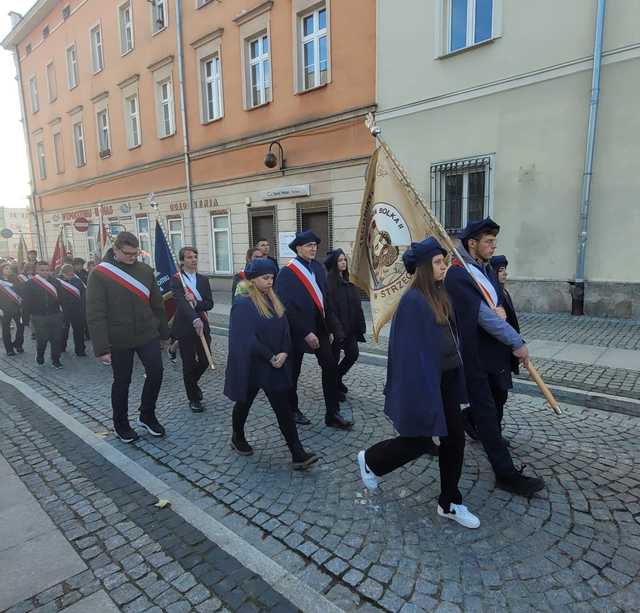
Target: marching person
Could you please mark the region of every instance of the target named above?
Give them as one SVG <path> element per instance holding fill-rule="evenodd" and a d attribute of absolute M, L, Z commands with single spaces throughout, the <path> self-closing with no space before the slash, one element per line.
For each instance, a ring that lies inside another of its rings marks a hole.
<path fill-rule="evenodd" d="M 247 294 L 246 285 L 241 282 L 246 280 L 246 273 L 245 271 L 250 262 L 262 256 L 262 253 L 260 249 L 256 247 L 247 250 L 245 258 L 245 269 L 234 275 L 232 285 L 231 295 L 232 297 L 232 303 L 236 295 Z"/>
<path fill-rule="evenodd" d="M 63 368 L 60 360 L 64 322 L 60 299 L 60 285 L 49 269 L 49 263 L 40 260 L 36 265 L 36 273 L 29 281 L 24 284 L 23 293 L 23 307 L 26 321 L 30 321 L 35 330 L 36 342 L 36 362 L 40 365 L 44 365 L 44 357 L 47 345 L 50 344 L 50 349 L 52 364 L 55 368 Z"/>
<path fill-rule="evenodd" d="M 73 257 L 73 269 L 74 273 L 82 282 L 86 287 L 88 276 L 88 274 L 84 267 L 85 265 L 85 260 L 80 257 Z"/>
<path fill-rule="evenodd" d="M 358 342 L 365 342 L 366 323 L 361 303 L 359 291 L 349 279 L 348 259 L 341 248 L 330 252 L 324 263 L 327 270 L 327 297 L 336 319 L 332 349 L 337 366 L 337 379 L 338 393 L 344 398 L 349 389 L 343 384 L 343 378 L 359 357 Z M 344 351 L 344 358 L 340 361 L 341 350 Z"/>
<path fill-rule="evenodd" d="M 277 271 L 279 270 L 279 266 L 276 259 L 270 255 L 270 242 L 265 238 L 259 238 L 256 242 L 255 247 L 261 250 L 262 256 L 272 261 Z M 276 275 L 277 278 L 277 272 Z"/>
<path fill-rule="evenodd" d="M 326 299 L 327 294 L 326 273 L 324 267 L 315 260 L 320 239 L 313 231 L 307 230 L 296 234 L 295 238 L 289 245 L 290 249 L 296 253 L 297 257 L 279 271 L 275 291 L 285 305 L 287 317 L 290 325 L 293 348 L 292 360 L 293 384 L 290 394 L 290 405 L 295 414 L 296 423 L 306 425 L 311 423 L 300 410 L 297 389 L 302 362 L 305 353 L 314 353 L 322 371 L 322 386 L 326 409 L 325 424 L 329 427 L 340 429 L 349 429 L 354 425 L 339 414 L 339 402 L 337 386 L 337 365 L 331 348 L 330 335 L 337 327 L 331 306 Z"/>
<path fill-rule="evenodd" d="M 197 383 L 209 365 L 208 360 L 201 340 L 202 336 L 209 347 L 211 343 L 210 329 L 207 314 L 213 307 L 213 300 L 209 279 L 197 272 L 198 264 L 198 252 L 195 247 L 185 246 L 179 252 L 180 272 L 171 279 L 171 288 L 176 304 L 176 311 L 171 336 L 177 339 L 182 361 L 184 385 L 191 410 L 198 413 L 204 410 L 202 403 L 203 394 Z"/>
<path fill-rule="evenodd" d="M 85 286 L 79 277 L 75 274 L 73 265 L 65 264 L 61 267 L 59 281 L 61 291 L 59 292 L 64 318 L 64 329 L 62 343 L 62 353 L 66 352 L 70 328 L 72 329 L 74 342 L 74 348 L 76 356 L 81 357 L 86 356 L 85 347 Z"/>
<path fill-rule="evenodd" d="M 16 355 L 16 353 L 23 353 L 24 331 L 24 324 L 22 318 L 22 309 L 21 284 L 18 280 L 16 275 L 12 273 L 10 264 L 4 262 L 0 269 L 0 313 L 2 320 L 2 337 L 7 356 L 11 357 Z M 16 329 L 15 338 L 12 339 L 11 332 L 11 322 L 15 323 Z"/>
<path fill-rule="evenodd" d="M 442 281 L 447 270 L 446 252 L 433 237 L 413 244 L 402 256 L 407 272 L 414 277 L 410 287 L 401 299 L 393 320 L 390 332 L 384 410 L 399 436 L 378 443 L 358 454 L 358 462 L 363 482 L 368 489 L 375 490 L 378 485 L 378 478 L 430 452 L 434 437 L 439 437 L 439 460 L 441 491 L 438 500 L 437 515 L 453 520 L 468 528 L 478 528 L 481 521 L 462 504 L 462 495 L 458 487 L 464 459 L 465 434 L 460 412 L 460 405 L 466 398 L 465 385 L 454 313 Z"/>
<path fill-rule="evenodd" d="M 251 405 L 259 390 L 263 390 L 276 414 L 278 424 L 292 456 L 292 466 L 294 470 L 304 470 L 319 460 L 318 456 L 305 450 L 300 442 L 294 417 L 289 405 L 289 392 L 292 386 L 291 365 L 291 339 L 284 307 L 273 290 L 273 280 L 276 270 L 272 262 L 265 258 L 259 258 L 250 263 L 246 270 L 248 290 L 246 295 L 239 296 L 233 303 L 230 318 L 228 362 L 225 377 L 224 394 L 235 403 L 233 410 L 231 448 L 241 455 L 252 455 L 253 451 L 245 436 L 244 428 Z"/>
<path fill-rule="evenodd" d="M 108 250 L 103 261 L 95 266 L 89 277 L 87 293 L 87 320 L 95 354 L 99 362 L 112 367 L 113 379 L 111 394 L 114 428 L 117 435 L 124 443 L 131 443 L 138 439 L 138 434 L 131 428 L 128 416 L 128 402 L 134 354 L 138 355 L 145 369 L 145 380 L 141 396 L 139 422 L 152 436 L 163 437 L 166 431 L 156 418 L 156 404 L 162 382 L 163 372 L 161 349 L 170 335 L 163 302 L 152 267 L 137 260 L 140 251 L 137 236 L 125 231 L 119 233 L 112 248 Z"/>
<path fill-rule="evenodd" d="M 452 300 L 460 330 L 463 361 L 470 406 L 465 412 L 483 445 L 496 476 L 496 487 L 518 495 L 529 497 L 544 487 L 544 481 L 540 478 L 527 476 L 515 467 L 506 442 L 501 436 L 499 420 L 499 406 L 511 385 L 511 354 L 526 365 L 528 361 L 528 350 L 520 334 L 506 321 L 506 314 L 501 302 L 501 293 L 494 273 L 489 262 L 495 251 L 500 226 L 490 219 L 485 219 L 469 223 L 461 235 L 462 246 L 458 249 L 468 267 L 469 273 L 461 261 L 454 261 L 445 278 L 445 285 Z"/>

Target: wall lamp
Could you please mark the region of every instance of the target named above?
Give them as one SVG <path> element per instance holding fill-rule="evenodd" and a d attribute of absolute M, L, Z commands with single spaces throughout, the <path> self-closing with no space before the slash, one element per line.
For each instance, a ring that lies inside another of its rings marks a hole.
<path fill-rule="evenodd" d="M 272 147 L 276 144 L 280 151 L 280 159 L 279 168 L 284 174 L 285 166 L 286 161 L 284 157 L 284 152 L 282 146 L 279 141 L 274 141 L 269 144 L 268 152 L 266 154 L 264 160 L 264 165 L 268 168 L 272 169 L 278 166 L 278 158 L 275 153 L 272 152 Z"/>

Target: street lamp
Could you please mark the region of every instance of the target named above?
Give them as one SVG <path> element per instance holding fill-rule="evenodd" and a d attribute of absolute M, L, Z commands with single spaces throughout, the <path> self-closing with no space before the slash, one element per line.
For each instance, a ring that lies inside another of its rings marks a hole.
<path fill-rule="evenodd" d="M 276 144 L 280 151 L 280 158 L 279 169 L 284 173 L 286 160 L 285 160 L 282 146 L 279 141 L 274 141 L 269 144 L 268 151 L 264 159 L 264 165 L 268 168 L 272 169 L 278 166 L 278 158 L 275 153 L 272 152 L 272 147 Z"/>

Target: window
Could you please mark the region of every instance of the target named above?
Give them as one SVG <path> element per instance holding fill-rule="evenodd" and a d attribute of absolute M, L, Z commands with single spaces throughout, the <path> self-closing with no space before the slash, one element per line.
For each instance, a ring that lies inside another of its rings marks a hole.
<path fill-rule="evenodd" d="M 173 252 L 177 257 L 180 249 L 183 247 L 183 223 L 181 218 L 176 218 L 172 219 L 168 219 L 168 223 L 169 241 Z"/>
<path fill-rule="evenodd" d="M 54 161 L 56 169 L 56 173 L 60 174 L 64 173 L 65 169 L 64 162 L 64 154 L 62 138 L 62 133 L 57 131 L 53 136 Z"/>
<path fill-rule="evenodd" d="M 67 64 L 68 83 L 69 89 L 75 88 L 78 84 L 78 62 L 76 45 L 74 44 L 67 48 L 66 52 Z"/>
<path fill-rule="evenodd" d="M 29 55 L 30 55 L 32 51 L 32 47 L 31 43 L 28 43 L 26 46 L 26 54 Z"/>
<path fill-rule="evenodd" d="M 322 7 L 300 17 L 302 70 L 302 89 L 307 90 L 327 83 L 329 63 L 328 58 L 327 19 L 327 13 L 326 8 Z"/>
<path fill-rule="evenodd" d="M 249 68 L 250 106 L 254 107 L 265 103 L 271 100 L 271 68 L 269 44 L 269 39 L 268 35 L 264 34 L 253 39 L 248 42 L 248 48 Z"/>
<path fill-rule="evenodd" d="M 127 128 L 128 148 L 131 149 L 141 145 L 141 139 L 139 113 L 138 95 L 136 94 L 125 99 L 125 104 Z"/>
<path fill-rule="evenodd" d="M 32 113 L 37 113 L 39 110 L 39 101 L 37 81 L 37 77 L 33 76 L 29 81 L 29 88 L 30 92 L 31 104 Z"/>
<path fill-rule="evenodd" d="M 123 3 L 119 8 L 119 16 L 120 36 L 121 52 L 123 55 L 134 49 L 133 25 L 131 5 L 130 1 Z"/>
<path fill-rule="evenodd" d="M 103 49 L 101 26 L 99 24 L 92 28 L 90 34 L 91 42 L 92 62 L 93 72 L 97 73 L 103 70 L 104 66 Z"/>
<path fill-rule="evenodd" d="M 36 144 L 36 152 L 38 164 L 39 174 L 39 178 L 42 180 L 46 179 L 46 169 L 45 150 L 43 141 Z"/>
<path fill-rule="evenodd" d="M 50 29 L 48 25 L 44 27 L 42 31 L 42 35 L 43 39 L 49 38 L 48 37 L 50 33 Z"/>
<path fill-rule="evenodd" d="M 99 230 L 99 224 L 95 223 L 90 223 L 88 227 L 87 236 L 87 247 L 90 258 L 95 256 L 99 254 L 98 240 Z"/>
<path fill-rule="evenodd" d="M 159 120 L 159 135 L 162 139 L 175 133 L 175 123 L 172 84 L 171 78 L 157 84 L 158 92 Z"/>
<path fill-rule="evenodd" d="M 431 167 L 431 200 L 434 205 L 436 213 L 448 232 L 459 230 L 466 226 L 468 222 L 479 220 L 490 214 L 491 176 L 492 169 L 490 157 L 481 157 L 437 164 Z"/>
<path fill-rule="evenodd" d="M 83 167 L 86 163 L 86 155 L 83 122 L 80 121 L 73 124 L 73 132 L 76 167 Z"/>
<path fill-rule="evenodd" d="M 151 249 L 149 233 L 149 220 L 148 216 L 136 217 L 136 227 L 141 253 L 141 260 L 148 264 L 150 263 Z"/>
<path fill-rule="evenodd" d="M 493 0 L 450 0 L 449 7 L 449 39 L 448 50 L 451 52 L 492 39 L 493 5 Z"/>
<path fill-rule="evenodd" d="M 48 96 L 49 102 L 54 102 L 57 98 L 57 85 L 55 69 L 53 62 L 50 62 L 46 67 L 46 76 L 48 92 Z"/>
<path fill-rule="evenodd" d="M 63 20 L 64 20 L 68 19 L 71 13 L 71 10 L 69 5 L 65 5 L 67 6 L 64 6 L 62 12 Z"/>
<path fill-rule="evenodd" d="M 166 0 L 151 0 L 152 29 L 151 27 L 152 33 L 156 33 L 159 32 L 167 27 Z"/>
<path fill-rule="evenodd" d="M 101 158 L 108 157 L 110 154 L 110 139 L 108 115 L 107 109 L 103 109 L 97 113 L 96 117 L 97 119 L 98 141 L 99 147 L 99 154 Z"/>
<path fill-rule="evenodd" d="M 220 74 L 220 59 L 218 54 L 202 60 L 204 123 L 209 122 L 222 117 L 222 90 Z"/>
<path fill-rule="evenodd" d="M 213 267 L 215 273 L 228 274 L 232 274 L 231 251 L 230 222 L 228 214 L 222 215 L 214 215 L 211 217 L 213 241 Z"/>

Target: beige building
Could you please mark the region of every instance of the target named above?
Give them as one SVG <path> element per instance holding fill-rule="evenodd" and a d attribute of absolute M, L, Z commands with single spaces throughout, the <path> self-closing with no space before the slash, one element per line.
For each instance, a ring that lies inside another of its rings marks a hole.
<path fill-rule="evenodd" d="M 20 207 L 10 207 L 0 206 L 0 231 L 7 229 L 12 232 L 11 238 L 6 239 L 0 235 L 0 257 L 17 257 L 18 250 L 21 233 L 29 250 L 35 245 L 35 236 L 32 226 L 32 216 L 31 212 L 28 208 Z"/>
<path fill-rule="evenodd" d="M 283 262 L 289 254 L 286 245 L 291 234 L 302 227 L 313 227 L 323 238 L 323 247 L 350 247 L 358 217 L 366 165 L 373 143 L 362 122 L 375 103 L 375 13 L 372 0 L 170 0 L 125 0 L 111 3 L 100 0 L 38 0 L 27 14 L 18 20 L 2 45 L 14 51 L 18 67 L 34 186 L 33 200 L 42 232 L 45 254 L 50 256 L 61 225 L 75 256 L 97 255 L 100 220 L 114 233 L 125 228 L 139 235 L 143 249 L 152 254 L 155 218 L 160 218 L 174 247 L 194 243 L 200 250 L 201 268 L 212 275 L 214 287 L 230 286 L 232 275 L 244 265 L 245 250 L 263 235 Z M 77 232 L 72 223 L 78 216 L 89 219 L 89 232 Z M 267 168 L 264 162 L 268 149 L 276 154 L 275 167 Z"/>
<path fill-rule="evenodd" d="M 387 141 L 448 228 L 459 228 L 469 220 L 490 214 L 502 226 L 498 251 L 509 256 L 513 295 L 521 308 L 567 312 L 571 307 L 570 282 L 575 280 L 581 194 L 591 90 L 597 0 L 512 0 L 403 0 L 401 11 L 396 0 L 377 0 L 377 82 L 378 122 Z M 638 267 L 637 235 L 640 228 L 640 114 L 637 107 L 640 96 L 640 3 L 636 0 L 610 0 L 606 4 L 598 122 L 596 136 L 586 261 L 586 313 L 640 318 L 640 273 Z"/>

